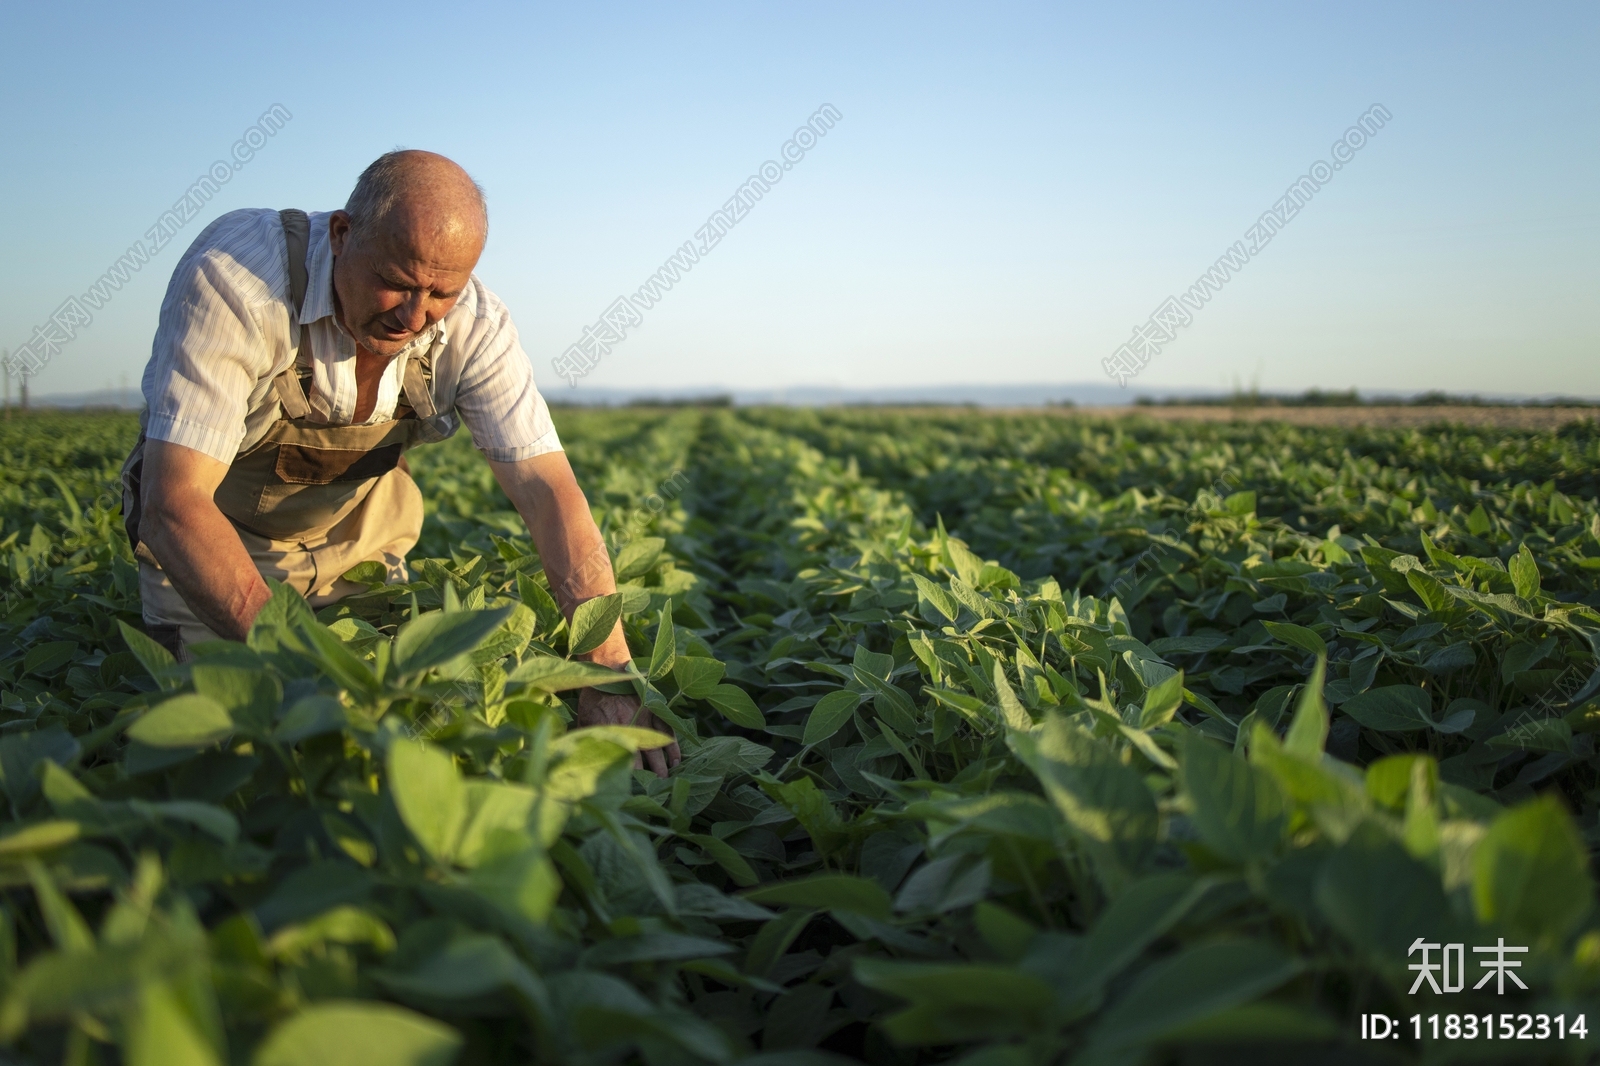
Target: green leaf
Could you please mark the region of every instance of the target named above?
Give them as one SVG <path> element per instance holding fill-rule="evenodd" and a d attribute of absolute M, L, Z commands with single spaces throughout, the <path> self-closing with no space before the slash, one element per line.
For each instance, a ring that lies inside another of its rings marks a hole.
<path fill-rule="evenodd" d="M 630 753 L 654 749 L 670 745 L 673 741 L 672 736 L 650 729 L 625 725 L 603 724 L 573 729 L 556 740 L 552 746 L 552 751 L 564 751 L 572 744 L 598 740 L 619 746 Z"/>
<path fill-rule="evenodd" d="M 1277 737 L 1265 723 L 1258 721 L 1251 723 L 1248 717 L 1241 725 L 1241 733 L 1246 733 L 1249 744 L 1249 761 L 1271 773 L 1285 793 L 1296 803 L 1305 806 L 1318 826 L 1335 841 L 1345 840 L 1367 814 L 1369 806 L 1360 778 L 1353 769 L 1326 758 L 1313 761 L 1291 755 L 1283 749 Z"/>
<path fill-rule="evenodd" d="M 1001 663 L 997 660 L 993 665 L 992 680 L 1001 715 L 1008 728 L 1015 730 L 1028 731 L 1032 729 L 1034 724 L 1033 719 L 1010 686 Z"/>
<path fill-rule="evenodd" d="M 127 1066 L 220 1066 L 222 1060 L 205 1036 L 201 1022 L 193 1013 L 192 993 L 186 998 L 172 983 L 147 981 L 140 987 L 125 1046 Z"/>
<path fill-rule="evenodd" d="M 521 684 L 540 691 L 551 692 L 625 682 L 634 676 L 588 662 L 541 655 L 525 660 L 507 676 L 507 682 Z"/>
<path fill-rule="evenodd" d="M 1414 765 L 1420 762 L 1426 767 L 1425 771 L 1433 791 L 1437 791 L 1438 779 L 1438 764 L 1431 756 L 1406 753 L 1388 756 L 1377 760 L 1367 767 L 1365 775 L 1365 791 L 1378 803 L 1395 810 L 1403 809 L 1411 786 Z"/>
<path fill-rule="evenodd" d="M 1264 620 L 1262 624 L 1276 639 L 1316 655 L 1325 657 L 1327 653 L 1326 643 L 1321 636 L 1311 629 L 1294 624 Z"/>
<path fill-rule="evenodd" d="M 1274 946 L 1256 941 L 1222 941 L 1193 946 L 1153 964 L 1106 1010 L 1092 1033 L 1091 1047 L 1117 1049 L 1149 1044 L 1178 1029 L 1255 1000 L 1293 978 L 1303 966 Z"/>
<path fill-rule="evenodd" d="M 253 650 L 264 653 L 274 652 L 285 646 L 300 651 L 302 644 L 293 634 L 300 632 L 315 623 L 315 618 L 304 598 L 292 587 L 268 577 L 265 581 L 271 595 L 252 623 L 246 644 Z"/>
<path fill-rule="evenodd" d="M 1479 919 L 1486 923 L 1496 923 L 1525 936 L 1558 942 L 1583 920 L 1593 906 L 1595 887 L 1588 870 L 1588 853 L 1579 831 L 1555 795 L 1546 795 L 1509 809 L 1495 819 L 1473 853 L 1473 897 Z"/>
<path fill-rule="evenodd" d="M 535 612 L 541 630 L 553 630 L 562 622 L 563 618 L 559 607 L 548 591 L 534 579 L 525 574 L 519 574 L 517 578 L 518 596 L 524 604 Z"/>
<path fill-rule="evenodd" d="M 225 809 L 211 804 L 186 800 L 155 802 L 132 800 L 128 803 L 132 810 L 148 818 L 185 822 L 202 830 L 226 844 L 232 845 L 239 838 L 239 824 L 233 814 Z"/>
<path fill-rule="evenodd" d="M 1337 1041 L 1342 1029 L 1339 1024 L 1319 1011 L 1268 1000 L 1244 1005 L 1211 1015 L 1204 1019 L 1169 1031 L 1163 1042 L 1179 1046 L 1211 1044 L 1223 1046 L 1321 1043 Z"/>
<path fill-rule="evenodd" d="M 623 598 L 620 594 L 615 593 L 588 600 L 578 606 L 573 613 L 569 646 L 569 654 L 575 656 L 589 653 L 601 646 L 611 635 L 622 612 Z"/>
<path fill-rule="evenodd" d="M 658 680 L 671 671 L 676 656 L 675 631 L 671 616 L 672 612 L 672 602 L 670 597 L 663 606 L 660 615 L 649 668 L 647 675 L 650 680 Z"/>
<path fill-rule="evenodd" d="M 306 920 L 340 904 L 359 904 L 365 901 L 373 889 L 373 877 L 367 870 L 353 863 L 330 857 L 298 868 L 275 881 L 269 895 L 253 907 L 254 915 L 264 929 L 272 930 L 290 922 Z M 390 823 L 386 830 L 399 836 L 401 828 Z M 405 841 L 396 839 L 397 850 Z"/>
<path fill-rule="evenodd" d="M 33 646 L 26 653 L 23 660 L 23 673 L 44 676 L 52 674 L 73 660 L 78 651 L 78 643 L 71 641 L 48 641 Z"/>
<path fill-rule="evenodd" d="M 171 653 L 144 633 L 119 620 L 118 627 L 125 644 L 151 677 L 164 689 L 170 690 L 179 686 L 182 682 L 170 673 L 176 663 Z"/>
<path fill-rule="evenodd" d="M 887 892 L 873 880 L 845 874 L 820 874 L 808 878 L 767 885 L 742 893 L 742 897 L 758 904 L 800 907 L 815 910 L 840 910 L 882 920 L 887 919 L 891 912 L 891 900 Z"/>
<path fill-rule="evenodd" d="M 941 586 L 918 574 L 911 574 L 917 589 L 919 601 L 927 603 L 948 622 L 953 623 L 958 619 L 960 608 L 954 597 Z"/>
<path fill-rule="evenodd" d="M 1404 576 L 1408 584 L 1430 611 L 1439 612 L 1447 612 L 1453 607 L 1452 598 L 1444 585 L 1421 569 L 1414 569 L 1406 572 Z"/>
<path fill-rule="evenodd" d="M 1184 702 L 1184 674 L 1181 670 L 1146 690 L 1139 722 L 1140 729 L 1150 729 L 1170 721 Z"/>
<path fill-rule="evenodd" d="M 1382 968 L 1398 968 L 1414 938 L 1422 936 L 1431 941 L 1466 940 L 1471 932 L 1460 927 L 1445 896 L 1438 871 L 1407 853 L 1398 841 L 1364 833 L 1358 834 L 1322 862 L 1312 885 L 1315 904 L 1335 930 L 1365 952 L 1371 962 Z"/>
<path fill-rule="evenodd" d="M 672 672 L 681 692 L 690 699 L 704 699 L 712 693 L 724 675 L 726 669 L 723 663 L 710 658 L 694 656 L 680 656 L 675 661 Z"/>
<path fill-rule="evenodd" d="M 186 694 L 173 697 L 150 709 L 127 730 L 128 735 L 141 743 L 158 748 L 202 748 L 222 740 L 235 733 L 235 724 L 225 708 L 214 700 L 200 694 Z"/>
<path fill-rule="evenodd" d="M 1567 753 L 1572 750 L 1573 734 L 1571 725 L 1564 718 L 1535 718 L 1525 714 L 1517 718 L 1505 731 L 1490 737 L 1484 744 L 1489 749 L 1514 749 L 1555 753 Z"/>
<path fill-rule="evenodd" d="M 0 782 L 15 811 L 21 812 L 39 791 L 38 769 L 44 764 L 67 765 L 80 756 L 82 748 L 79 742 L 62 728 L 52 727 L 24 732 L 10 732 L 0 737 Z"/>
<path fill-rule="evenodd" d="M 1512 579 L 1516 595 L 1530 601 L 1537 598 L 1541 591 L 1541 581 L 1537 563 L 1525 542 L 1519 548 L 1518 552 L 1506 564 Z"/>
<path fill-rule="evenodd" d="M 1224 510 L 1230 514 L 1238 516 L 1254 515 L 1257 503 L 1257 494 L 1252 490 L 1230 493 L 1223 501 Z"/>
<path fill-rule="evenodd" d="M 402 625 L 395 635 L 391 657 L 392 672 L 402 675 L 416 674 L 442 665 L 471 652 L 487 639 L 511 614 L 510 607 L 490 610 L 466 610 L 450 613 L 430 612 Z"/>
<path fill-rule="evenodd" d="M 0 837 L 0 859 L 15 861 L 36 853 L 61 847 L 77 839 L 81 834 L 81 827 L 77 821 L 50 820 L 22 828 Z"/>
<path fill-rule="evenodd" d="M 265 1038 L 252 1059 L 252 1066 L 370 1066 L 376 1062 L 391 1066 L 448 1066 L 455 1061 L 463 1040 L 455 1030 L 431 1018 L 385 1003 L 327 1000 L 311 1005 L 277 1027 Z"/>
<path fill-rule="evenodd" d="M 730 844 L 726 841 L 708 834 L 691 834 L 683 834 L 683 838 L 699 846 L 720 866 L 726 871 L 734 883 L 742 887 L 749 887 L 757 884 L 760 880 L 746 859 Z"/>
<path fill-rule="evenodd" d="M 955 600 L 979 617 L 991 617 L 997 614 L 996 606 L 968 582 L 957 576 L 952 576 L 949 580 L 950 591 Z"/>
<path fill-rule="evenodd" d="M 1040 734 L 1009 733 L 1007 743 L 1041 780 L 1046 792 L 1091 855 L 1103 884 L 1117 887 L 1144 866 L 1154 849 L 1160 822 L 1155 799 L 1141 775 L 1123 763 L 1115 751 L 1083 729 L 1059 716 L 1050 716 Z"/>
<path fill-rule="evenodd" d="M 336 698 L 325 695 L 313 695 L 297 700 L 284 715 L 272 732 L 272 739 L 280 743 L 293 744 L 311 737 L 340 731 L 347 727 L 348 719 L 344 707 Z"/>
<path fill-rule="evenodd" d="M 614 564 L 615 580 L 623 581 L 646 574 L 654 567 L 666 545 L 666 540 L 658 537 L 642 537 L 631 541 L 620 550 Z"/>
<path fill-rule="evenodd" d="M 823 696 L 812 709 L 805 723 L 802 743 L 807 746 L 815 745 L 833 736 L 849 720 L 860 702 L 860 695 L 847 690 L 836 690 Z"/>
<path fill-rule="evenodd" d="M 327 943 L 369 946 L 378 954 L 386 954 L 395 948 L 396 940 L 388 924 L 362 908 L 344 905 L 335 907 L 305 922 L 284 927 L 275 933 L 267 946 L 270 954 L 295 960 Z"/>
<path fill-rule="evenodd" d="M 941 546 L 941 555 L 948 566 L 958 579 L 970 585 L 978 584 L 983 566 L 983 561 L 977 558 L 962 541 L 951 538 L 945 538 Z"/>
<path fill-rule="evenodd" d="M 1238 864 L 1259 861 L 1275 855 L 1281 847 L 1288 823 L 1286 801 L 1278 785 L 1269 774 L 1196 732 L 1189 732 L 1184 743 L 1182 769 L 1184 788 L 1191 805 L 1190 816 L 1206 845 L 1217 854 Z"/>
<path fill-rule="evenodd" d="M 544 925 L 562 890 L 562 883 L 550 859 L 539 848 L 529 848 L 492 855 L 474 868 L 468 876 L 467 883 L 474 893 L 489 901 L 506 913 L 523 919 L 536 925 Z"/>
<path fill-rule="evenodd" d="M 92 953 L 95 948 L 94 936 L 78 911 L 61 891 L 50 874 L 37 859 L 30 858 L 26 862 L 27 872 L 35 892 L 41 914 L 57 949 L 66 953 Z"/>
<path fill-rule="evenodd" d="M 1373 689 L 1355 696 L 1342 704 L 1339 709 L 1354 718 L 1362 725 L 1381 732 L 1412 732 L 1430 728 L 1434 725 L 1431 714 L 1431 698 L 1427 691 L 1416 686 L 1404 685 L 1393 685 Z"/>
<path fill-rule="evenodd" d="M 751 942 L 744 965 L 745 972 L 764 977 L 804 929 L 816 912 L 797 908 L 785 912 L 765 923 Z"/>
<path fill-rule="evenodd" d="M 879 1023 L 898 1044 L 931 1045 L 1023 1034 L 1040 1026 L 1056 995 L 1050 985 L 1015 968 L 983 964 L 907 963 L 862 957 L 854 963 L 855 980 L 869 988 L 910 1000 L 910 1007 Z"/>
<path fill-rule="evenodd" d="M 979 901 L 974 908 L 974 923 L 984 941 L 990 948 L 1009 962 L 1015 963 L 1021 960 L 1039 931 L 1035 925 L 998 904 L 987 901 Z"/>
<path fill-rule="evenodd" d="M 388 568 L 383 562 L 376 560 L 369 560 L 358 564 L 345 572 L 342 576 L 346 581 L 367 586 L 369 590 L 380 587 L 386 584 L 388 580 Z"/>
<path fill-rule="evenodd" d="M 460 865 L 473 867 L 482 859 L 496 832 L 522 833 L 530 827 L 530 816 L 539 802 L 539 794 L 529 787 L 501 782 L 473 779 L 465 782 L 467 816 L 455 849 L 455 858 Z"/>
<path fill-rule="evenodd" d="M 614 965 L 642 962 L 673 961 L 708 958 L 730 953 L 737 950 L 723 941 L 674 933 L 646 933 L 639 935 L 612 938 L 596 944 L 585 953 L 585 961 L 591 964 Z"/>
<path fill-rule="evenodd" d="M 1313 762 L 1319 761 L 1324 750 L 1330 726 L 1328 714 L 1323 696 L 1326 662 L 1325 654 L 1319 653 L 1312 674 L 1301 696 L 1284 741 L 1284 749 L 1288 754 Z"/>
<path fill-rule="evenodd" d="M 728 719 L 736 724 L 748 729 L 759 729 L 765 726 L 765 718 L 752 699 L 743 689 L 731 684 L 717 684 L 704 698 Z"/>
<path fill-rule="evenodd" d="M 889 681 L 884 677 L 892 668 L 892 659 L 889 666 L 880 672 L 860 663 L 853 665 L 852 674 L 858 684 L 867 690 L 863 697 L 872 699 L 880 720 L 886 721 L 899 731 L 909 736 L 915 734 L 919 728 L 919 713 L 911 697 L 903 690 Z M 862 657 L 858 646 L 858 658 Z"/>
<path fill-rule="evenodd" d="M 1471 727 L 1477 716 L 1478 708 L 1470 705 L 1474 701 L 1453 700 L 1444 718 L 1433 725 L 1437 732 L 1444 734 L 1459 734 Z M 1468 704 L 1464 706 L 1456 706 L 1463 703 Z"/>
<path fill-rule="evenodd" d="M 1196 904 L 1208 886 L 1184 874 L 1162 873 L 1139 879 L 1113 898 L 1080 944 L 1082 948 L 1066 954 L 1057 965 L 1047 943 L 1031 962 L 1033 971 L 1051 978 L 1063 989 L 1063 996 L 1098 998 L 1103 986 L 1134 962 L 1150 945 L 1163 936 Z"/>
<path fill-rule="evenodd" d="M 265 670 L 202 662 L 191 667 L 196 693 L 210 698 L 225 708 L 237 729 L 254 736 L 262 736 L 272 730 L 275 716 L 282 698 L 282 687 L 278 680 Z"/>
<path fill-rule="evenodd" d="M 366 663 L 355 655 L 338 637 L 312 617 L 301 620 L 298 631 L 309 643 L 319 664 L 328 675 L 344 688 L 353 692 L 371 695 L 379 691 L 377 680 Z"/>
<path fill-rule="evenodd" d="M 388 755 L 388 784 L 396 806 L 406 826 L 432 858 L 446 864 L 453 858 L 468 817 L 467 791 L 450 755 L 442 750 L 418 741 L 396 739 L 391 744 Z"/>

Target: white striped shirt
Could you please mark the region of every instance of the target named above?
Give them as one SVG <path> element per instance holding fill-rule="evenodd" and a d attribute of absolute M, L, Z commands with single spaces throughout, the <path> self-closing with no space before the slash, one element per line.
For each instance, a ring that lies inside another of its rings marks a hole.
<path fill-rule="evenodd" d="M 245 209 L 226 213 L 204 229 L 177 264 L 162 305 L 151 356 L 141 383 L 147 406 L 145 432 L 149 438 L 187 446 L 228 464 L 259 441 L 281 413 L 271 388 L 274 378 L 294 362 L 302 328 L 310 328 L 313 374 L 311 419 L 333 425 L 350 425 L 356 404 L 355 345 L 335 316 L 327 212 L 310 213 L 307 293 L 297 321 L 291 322 L 287 245 L 277 210 Z M 424 439 L 443 440 L 465 422 L 478 448 L 490 459 L 510 463 L 562 448 L 506 306 L 474 274 L 454 307 L 385 368 L 370 423 L 390 420 L 400 397 L 406 356 L 442 335 L 445 342 L 433 361 L 433 394 L 438 416 L 425 421 Z"/>

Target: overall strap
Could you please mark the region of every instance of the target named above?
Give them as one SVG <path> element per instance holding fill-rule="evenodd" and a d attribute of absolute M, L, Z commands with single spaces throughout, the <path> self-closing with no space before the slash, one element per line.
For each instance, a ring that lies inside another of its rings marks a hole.
<path fill-rule="evenodd" d="M 418 351 L 407 358 L 402 384 L 405 399 L 419 418 L 430 419 L 437 417 L 438 411 L 431 392 L 432 366 L 433 357 L 443 346 L 436 339 L 426 353 Z"/>
<path fill-rule="evenodd" d="M 279 214 L 286 238 L 291 312 L 297 324 L 308 287 L 306 258 L 309 241 L 309 219 L 304 211 L 297 209 L 283 209 Z M 300 343 L 296 361 L 274 380 L 274 390 L 285 415 L 292 419 L 303 419 L 310 414 L 311 409 L 296 370 L 296 364 L 303 360 L 309 362 L 311 354 L 310 330 L 300 324 Z"/>

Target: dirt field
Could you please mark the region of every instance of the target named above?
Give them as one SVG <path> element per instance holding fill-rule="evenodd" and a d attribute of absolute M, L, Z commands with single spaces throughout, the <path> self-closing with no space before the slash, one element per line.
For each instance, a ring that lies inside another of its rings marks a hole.
<path fill-rule="evenodd" d="M 1275 421 L 1304 426 L 1345 426 L 1412 427 L 1445 423 L 1524 430 L 1549 430 L 1574 421 L 1600 420 L 1600 407 L 1439 406 L 1435 407 L 1383 406 L 1325 407 L 1274 407 L 1236 408 L 1217 406 L 1142 406 L 1138 407 L 1087 407 L 1054 409 L 1065 415 L 1090 415 L 1102 417 L 1142 416 L 1167 421 L 1191 420 L 1206 421 Z"/>

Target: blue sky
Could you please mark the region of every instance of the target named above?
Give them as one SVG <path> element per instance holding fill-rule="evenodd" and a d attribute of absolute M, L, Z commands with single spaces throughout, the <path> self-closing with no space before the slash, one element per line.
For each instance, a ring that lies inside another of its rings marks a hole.
<path fill-rule="evenodd" d="M 1600 9 L 1592 4 L 806 4 L 783 5 L 289 4 L 9 5 L 3 18 L 9 63 L 0 117 L 8 256 L 0 257 L 0 347 L 16 347 L 69 296 L 83 292 L 269 107 L 280 103 L 294 116 L 38 375 L 35 392 L 68 392 L 139 380 L 170 269 L 207 220 L 239 206 L 337 208 L 367 161 L 399 145 L 452 155 L 488 188 L 493 228 L 478 275 L 508 302 L 545 391 L 565 392 L 549 362 L 619 295 L 632 292 L 824 102 L 844 117 L 585 380 L 619 388 L 1107 382 L 1101 363 L 1163 299 L 1186 290 L 1371 105 L 1383 104 L 1392 118 L 1131 383 L 1138 388 L 1363 388 L 1600 395 L 1600 141 Z"/>

